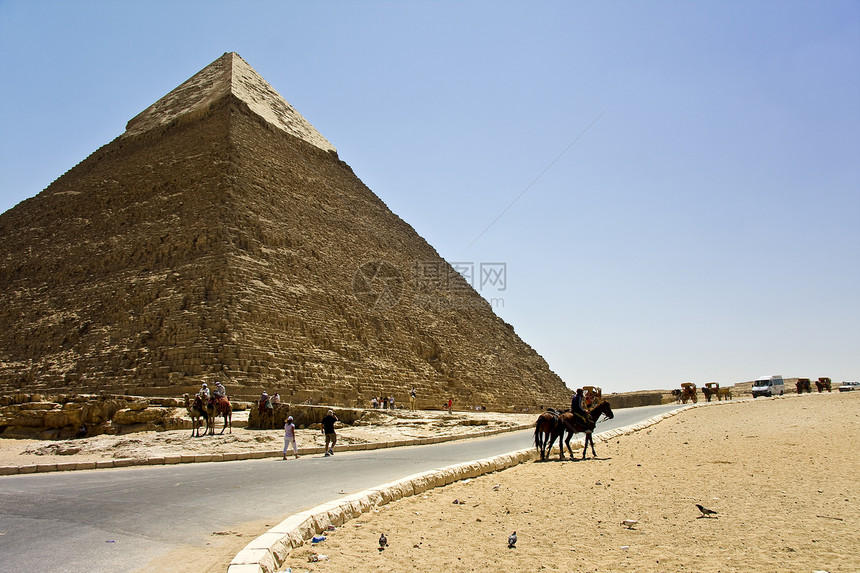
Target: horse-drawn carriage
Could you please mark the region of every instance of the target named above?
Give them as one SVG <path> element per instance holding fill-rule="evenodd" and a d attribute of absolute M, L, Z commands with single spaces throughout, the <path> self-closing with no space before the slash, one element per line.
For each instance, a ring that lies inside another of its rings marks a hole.
<path fill-rule="evenodd" d="M 713 382 L 706 383 L 702 389 L 703 394 L 705 395 L 706 401 L 710 402 L 712 397 L 717 397 L 718 401 L 720 401 L 725 398 L 727 400 L 732 399 L 732 391 L 730 387 L 722 388 L 720 387 L 719 383 Z"/>
<path fill-rule="evenodd" d="M 826 389 L 828 392 L 832 392 L 831 385 L 831 379 L 828 377 L 820 377 L 816 383 L 817 389 L 820 394 L 822 392 Z"/>
<path fill-rule="evenodd" d="M 811 393 L 811 380 L 807 378 L 798 378 L 796 383 L 797 393 L 801 395 L 804 391 L 807 393 Z"/>
<path fill-rule="evenodd" d="M 696 385 L 693 383 L 687 382 L 681 384 L 681 399 L 682 403 L 686 404 L 689 399 L 694 403 L 697 403 L 698 399 Z"/>
<path fill-rule="evenodd" d="M 592 386 L 582 386 L 585 399 L 585 407 L 588 409 L 592 408 L 602 400 L 602 390 L 600 387 Z"/>
<path fill-rule="evenodd" d="M 715 382 L 709 382 L 704 384 L 702 391 L 704 395 L 707 402 L 710 402 L 712 397 L 715 396 L 719 398 L 719 384 Z"/>

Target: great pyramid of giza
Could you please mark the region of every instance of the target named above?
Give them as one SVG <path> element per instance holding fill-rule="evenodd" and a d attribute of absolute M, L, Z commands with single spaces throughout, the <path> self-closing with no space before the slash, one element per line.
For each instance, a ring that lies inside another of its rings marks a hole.
<path fill-rule="evenodd" d="M 503 408 L 565 403 L 571 393 L 543 359 L 492 311 L 490 304 L 409 225 L 396 215 L 339 159 L 334 147 L 237 54 L 228 52 L 130 121 L 124 134 L 99 149 L 38 194 L 0 215 L 0 392 L 99 392 L 170 396 L 197 389 L 202 381 L 228 380 L 230 395 L 249 398 L 264 390 L 280 393 L 284 401 L 366 405 L 373 395 L 395 395 L 401 402 L 412 386 L 425 401 Z"/>

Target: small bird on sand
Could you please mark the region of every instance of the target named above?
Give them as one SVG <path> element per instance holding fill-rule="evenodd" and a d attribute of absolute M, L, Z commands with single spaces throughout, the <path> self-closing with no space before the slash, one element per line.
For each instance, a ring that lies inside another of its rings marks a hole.
<path fill-rule="evenodd" d="M 715 515 L 719 512 L 706 508 L 699 504 L 695 504 L 702 514 L 702 515 L 698 517 L 705 517 L 709 518 L 713 515 Z"/>
<path fill-rule="evenodd" d="M 387 538 L 383 532 L 380 536 L 379 541 L 379 550 L 380 552 L 384 551 L 386 546 L 388 546 L 388 542 Z"/>
<path fill-rule="evenodd" d="M 637 523 L 638 525 L 638 520 L 628 519 L 626 519 L 621 522 L 621 525 L 623 525 L 629 529 L 633 529 L 633 528 Z"/>
<path fill-rule="evenodd" d="M 508 538 L 508 548 L 515 548 L 515 546 L 517 542 L 517 535 L 515 530 Z"/>

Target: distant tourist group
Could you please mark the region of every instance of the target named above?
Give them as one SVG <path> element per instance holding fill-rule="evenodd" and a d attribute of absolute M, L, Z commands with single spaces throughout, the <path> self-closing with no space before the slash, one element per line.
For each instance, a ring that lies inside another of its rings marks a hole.
<path fill-rule="evenodd" d="M 396 408 L 394 396 L 388 396 L 387 398 L 383 396 L 377 397 L 373 396 L 371 400 L 371 407 L 375 409 L 389 409 L 393 410 Z"/>
<path fill-rule="evenodd" d="M 394 396 L 381 396 L 379 397 L 373 396 L 370 403 L 372 409 L 388 409 L 393 410 L 397 408 Z M 409 409 L 413 411 L 416 409 L 416 391 L 414 387 L 412 387 L 409 393 Z"/>

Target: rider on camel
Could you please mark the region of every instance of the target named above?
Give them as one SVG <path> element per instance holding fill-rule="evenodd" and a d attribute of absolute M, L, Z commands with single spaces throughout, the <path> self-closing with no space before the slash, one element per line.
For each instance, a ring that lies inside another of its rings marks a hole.
<path fill-rule="evenodd" d="M 571 412 L 575 415 L 582 419 L 586 426 L 593 426 L 594 422 L 588 411 L 584 408 L 585 398 L 582 388 L 578 388 L 575 395 L 572 397 L 571 404 Z"/>
<path fill-rule="evenodd" d="M 206 383 L 204 382 L 201 387 L 197 394 L 197 395 L 201 397 L 204 402 L 207 402 L 210 398 L 210 391 Z"/>
<path fill-rule="evenodd" d="M 215 385 L 215 389 L 212 395 L 217 398 L 226 397 L 226 389 L 220 381 L 216 381 Z"/>

